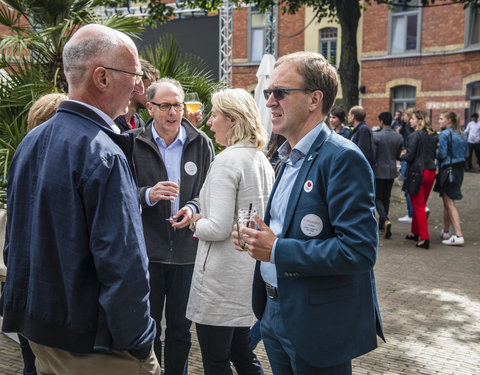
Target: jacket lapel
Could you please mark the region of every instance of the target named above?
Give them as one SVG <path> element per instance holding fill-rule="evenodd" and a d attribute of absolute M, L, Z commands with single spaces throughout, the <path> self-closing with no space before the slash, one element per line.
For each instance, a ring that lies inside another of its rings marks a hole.
<path fill-rule="evenodd" d="M 285 237 L 287 231 L 293 218 L 306 178 L 315 161 L 318 156 L 318 151 L 331 132 L 323 124 L 322 130 L 315 140 L 305 157 L 296 179 L 289 198 L 289 202 L 287 206 L 286 213 L 281 235 L 280 237 Z"/>

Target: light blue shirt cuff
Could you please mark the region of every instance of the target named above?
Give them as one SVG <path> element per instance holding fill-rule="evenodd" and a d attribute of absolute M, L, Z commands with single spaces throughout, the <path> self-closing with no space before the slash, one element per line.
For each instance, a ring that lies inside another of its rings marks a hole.
<path fill-rule="evenodd" d="M 190 207 L 195 215 L 196 214 L 198 213 L 197 207 L 195 205 L 191 204 L 187 204 L 184 206 Z"/>
<path fill-rule="evenodd" d="M 270 263 L 275 264 L 275 252 L 276 246 L 278 239 L 279 238 L 276 238 L 274 243 L 272 249 L 270 257 Z"/>
<path fill-rule="evenodd" d="M 149 193 L 151 189 L 152 188 L 147 188 L 145 194 L 145 200 L 148 206 L 152 207 L 152 206 L 156 205 L 157 202 L 150 202 L 149 197 Z"/>

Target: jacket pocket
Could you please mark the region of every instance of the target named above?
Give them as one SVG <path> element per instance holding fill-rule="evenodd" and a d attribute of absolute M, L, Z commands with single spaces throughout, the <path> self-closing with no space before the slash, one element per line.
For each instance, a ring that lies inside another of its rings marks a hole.
<path fill-rule="evenodd" d="M 206 253 L 206 254 L 203 265 L 203 272 L 207 271 L 206 270 L 206 266 L 209 255 L 210 250 L 211 248 L 212 242 L 210 242 L 208 249 Z"/>

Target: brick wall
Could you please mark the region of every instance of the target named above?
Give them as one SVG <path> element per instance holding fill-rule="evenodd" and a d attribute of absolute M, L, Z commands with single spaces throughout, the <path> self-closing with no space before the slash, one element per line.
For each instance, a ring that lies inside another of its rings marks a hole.
<path fill-rule="evenodd" d="M 387 58 L 388 38 L 388 8 L 383 5 L 370 5 L 364 15 L 364 25 L 362 58 L 379 57 L 374 60 L 363 59 L 361 63 L 361 85 L 366 86 L 366 94 L 361 95 L 363 105 L 367 112 L 367 119 L 372 127 L 377 121 L 377 116 L 381 111 L 391 111 L 391 97 L 390 88 L 399 85 L 408 84 L 416 87 L 416 108 L 425 110 L 428 102 L 442 103 L 467 101 L 466 84 L 480 79 L 480 51 L 473 50 L 468 52 L 463 51 L 465 27 L 465 12 L 460 4 L 423 9 L 422 14 L 421 47 L 422 53 L 409 57 Z M 438 118 L 443 109 L 433 109 L 432 114 L 432 124 L 438 128 Z M 465 116 L 465 108 L 453 109 L 459 114 L 463 124 Z"/>

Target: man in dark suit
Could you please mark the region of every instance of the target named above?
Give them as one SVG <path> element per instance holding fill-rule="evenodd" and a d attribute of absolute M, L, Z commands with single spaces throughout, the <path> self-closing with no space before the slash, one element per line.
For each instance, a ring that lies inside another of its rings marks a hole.
<path fill-rule="evenodd" d="M 375 167 L 375 157 L 373 145 L 373 137 L 372 132 L 369 126 L 365 123 L 366 113 L 365 109 L 360 106 L 355 106 L 350 109 L 348 116 L 348 122 L 354 125 L 353 133 L 351 139 L 351 141 L 357 145 L 360 149 L 368 161 L 374 171 Z"/>
<path fill-rule="evenodd" d="M 283 161 L 266 209 L 265 222 L 255 217 L 260 230 L 241 228 L 246 237 L 246 252 L 257 260 L 253 288 L 253 309 L 261 324 L 261 331 L 273 374 L 351 374 L 351 360 L 377 347 L 376 333 L 383 337 L 375 286 L 373 267 L 376 261 L 378 240 L 374 200 L 374 177 L 368 162 L 358 148 L 349 141 L 329 130 L 323 119 L 330 109 L 337 95 L 338 79 L 334 67 L 320 54 L 309 52 L 299 52 L 279 58 L 271 77 L 270 88 L 264 91 L 272 112 L 273 131 L 286 137 L 287 141 L 278 150 Z M 234 231 L 236 250 L 242 250 L 239 246 Z"/>
<path fill-rule="evenodd" d="M 376 200 L 376 206 L 379 217 L 379 231 L 384 234 L 386 239 L 391 238 L 391 223 L 388 216 L 391 192 L 394 180 L 398 173 L 395 161 L 399 160 L 400 154 L 403 148 L 403 137 L 398 133 L 394 131 L 390 125 L 392 120 L 392 115 L 388 112 L 382 112 L 378 117 L 380 124 L 381 130 L 373 133 L 373 139 L 376 158 L 375 180 Z"/>

